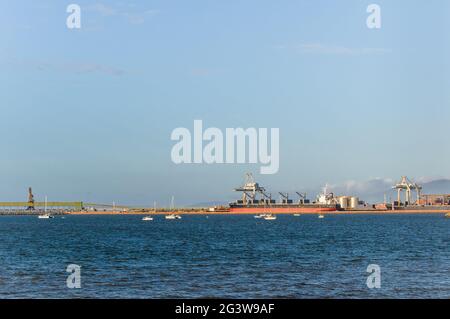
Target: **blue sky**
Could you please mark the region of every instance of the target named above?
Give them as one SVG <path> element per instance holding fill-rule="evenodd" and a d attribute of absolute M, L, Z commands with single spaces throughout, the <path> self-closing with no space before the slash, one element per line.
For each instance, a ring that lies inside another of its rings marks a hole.
<path fill-rule="evenodd" d="M 299 190 L 318 186 L 327 182 L 333 184 L 406 175 L 413 177 L 450 177 L 448 138 L 450 109 L 450 49 L 449 6 L 446 0 L 426 1 L 229 1 L 0 1 L 0 107 L 2 118 L 0 129 L 0 201 L 26 199 L 26 187 L 33 186 L 37 198 L 47 195 L 52 199 L 151 205 L 154 200 L 167 206 L 172 194 L 179 204 L 233 199 L 232 188 L 240 184 L 246 171 L 253 171 L 260 181 L 274 191 Z M 259 165 L 174 165 L 170 158 L 170 132 L 177 127 L 192 128 L 194 119 L 202 119 L 205 127 L 280 127 L 280 171 L 274 175 L 258 176 Z M 66 5 L 78 3 L 82 10 L 82 29 L 73 31 L 66 28 Z M 382 28 L 374 31 L 366 27 L 366 7 L 372 3 L 380 4 L 382 12 Z"/>

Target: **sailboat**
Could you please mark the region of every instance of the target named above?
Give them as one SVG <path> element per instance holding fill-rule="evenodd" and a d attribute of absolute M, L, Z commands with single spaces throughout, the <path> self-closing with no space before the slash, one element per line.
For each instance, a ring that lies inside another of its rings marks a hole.
<path fill-rule="evenodd" d="M 153 221 L 153 217 L 151 216 L 145 216 L 141 219 L 144 221 Z M 154 202 L 154 213 L 156 213 L 156 202 Z"/>
<path fill-rule="evenodd" d="M 169 213 L 171 214 L 166 215 L 165 218 L 165 219 L 170 220 L 181 219 L 181 216 L 177 214 L 173 213 Z M 170 208 L 172 212 L 174 211 L 174 196 L 172 196 L 171 201 L 171 206 Z"/>
<path fill-rule="evenodd" d="M 45 213 L 46 214 L 42 214 L 37 217 L 40 219 L 47 219 L 54 218 L 53 216 Z"/>
<path fill-rule="evenodd" d="M 170 215 L 166 215 L 165 218 L 166 219 L 170 220 L 181 219 L 182 217 L 180 215 L 176 214 L 168 214 Z"/>
<path fill-rule="evenodd" d="M 265 217 L 267 214 L 263 213 L 260 214 L 256 215 L 255 214 L 254 218 L 260 219 Z"/>
<path fill-rule="evenodd" d="M 265 220 L 275 220 L 277 219 L 276 215 L 274 215 L 270 213 L 265 213 L 262 218 Z M 266 211 L 266 202 L 264 199 L 264 208 Z"/>
<path fill-rule="evenodd" d="M 38 218 L 41 219 L 48 219 L 53 218 L 55 217 L 47 213 L 47 197 L 46 195 L 45 199 L 44 214 L 42 214 L 38 215 Z"/>

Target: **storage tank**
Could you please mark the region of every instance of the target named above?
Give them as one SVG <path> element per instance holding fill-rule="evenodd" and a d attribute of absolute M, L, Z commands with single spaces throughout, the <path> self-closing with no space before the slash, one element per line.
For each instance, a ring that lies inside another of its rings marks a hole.
<path fill-rule="evenodd" d="M 346 196 L 342 196 L 340 197 L 339 198 L 339 204 L 342 209 L 344 209 L 348 208 L 349 204 L 348 197 Z"/>
<path fill-rule="evenodd" d="M 350 198 L 350 202 L 349 204 L 350 208 L 354 209 L 358 207 L 359 205 L 359 198 L 357 197 L 352 197 Z"/>

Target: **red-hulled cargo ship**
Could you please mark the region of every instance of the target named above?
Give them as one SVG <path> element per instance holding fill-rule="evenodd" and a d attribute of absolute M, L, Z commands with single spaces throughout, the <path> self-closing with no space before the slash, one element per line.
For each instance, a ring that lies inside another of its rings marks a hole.
<path fill-rule="evenodd" d="M 274 204 L 269 207 L 264 207 L 260 205 L 240 205 L 236 203 L 230 203 L 229 213 L 252 213 L 256 214 L 269 213 L 271 214 L 276 213 L 313 213 L 328 212 L 332 212 L 336 211 L 336 207 L 333 205 L 329 205 L 329 208 L 327 205 L 305 204 L 292 204 L 287 207 L 283 205 L 279 204 Z"/>
<path fill-rule="evenodd" d="M 318 196 L 317 201 L 311 203 L 306 197 L 306 195 L 296 192 L 300 199 L 295 202 L 289 198 L 288 194 L 279 193 L 282 198 L 281 202 L 277 202 L 271 198 L 271 196 L 266 193 L 265 188 L 254 182 L 253 178 L 251 174 L 247 174 L 246 182 L 243 186 L 235 189 L 235 191 L 242 193 L 242 199 L 229 204 L 229 209 L 230 213 L 253 213 L 257 214 L 270 213 L 315 213 L 335 211 L 339 208 L 334 199 L 333 194 L 327 194 L 326 189 L 324 189 L 324 193 Z"/>

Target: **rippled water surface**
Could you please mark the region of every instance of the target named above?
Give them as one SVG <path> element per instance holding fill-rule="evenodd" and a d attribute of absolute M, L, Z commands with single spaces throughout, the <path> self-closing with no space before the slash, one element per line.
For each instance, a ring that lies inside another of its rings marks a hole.
<path fill-rule="evenodd" d="M 143 222 L 140 216 L 69 216 L 46 220 L 23 216 L 0 216 L 0 298 L 70 298 L 74 297 L 113 298 L 229 297 L 234 298 L 367 298 L 450 298 L 450 219 L 439 215 L 371 216 L 335 215 L 320 219 L 315 216 L 279 216 L 276 221 L 257 220 L 249 216 L 184 216 L 182 220 L 165 220 L 159 215 L 151 222 Z M 70 264 L 81 265 L 82 289 L 67 289 L 66 284 L 66 267 Z M 366 284 L 368 264 L 378 264 L 381 268 L 381 289 L 368 289 Z"/>

